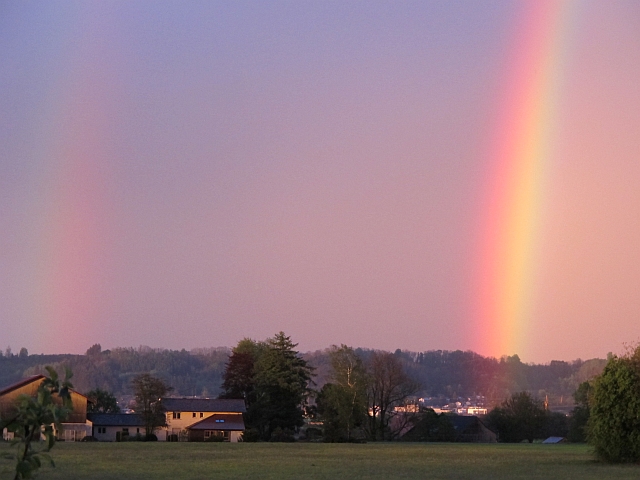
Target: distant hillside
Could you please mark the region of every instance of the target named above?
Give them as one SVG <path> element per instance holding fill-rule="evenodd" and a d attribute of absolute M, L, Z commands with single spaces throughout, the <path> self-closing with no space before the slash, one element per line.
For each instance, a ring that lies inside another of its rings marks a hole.
<path fill-rule="evenodd" d="M 219 395 L 223 371 L 231 350 L 225 347 L 178 351 L 145 347 L 133 348 L 120 348 L 102 351 L 96 344 L 83 355 L 62 354 L 58 355 L 0 355 L 0 388 L 29 375 L 44 372 L 44 365 L 52 365 L 61 371 L 67 365 L 74 374 L 72 381 L 79 392 L 86 392 L 95 388 L 101 388 L 112 392 L 120 398 L 131 394 L 130 381 L 137 373 L 148 372 L 162 378 L 173 387 L 175 394 L 187 396 L 198 395 L 213 397 Z M 412 352 L 396 350 L 395 354 L 401 358 L 407 370 L 423 387 L 422 396 L 441 398 L 443 402 L 449 399 L 479 395 L 486 396 L 489 404 L 496 404 L 514 392 L 526 390 L 539 398 L 548 397 L 552 405 L 572 403 L 572 394 L 580 383 L 600 373 L 606 363 L 604 359 L 576 360 L 572 362 L 554 361 L 545 365 L 522 363 L 517 355 L 502 358 L 484 357 L 470 351 L 440 351 Z M 316 369 L 315 384 L 318 389 L 326 382 L 329 371 L 328 349 L 302 354 Z M 372 350 L 357 349 L 358 354 L 366 359 Z"/>

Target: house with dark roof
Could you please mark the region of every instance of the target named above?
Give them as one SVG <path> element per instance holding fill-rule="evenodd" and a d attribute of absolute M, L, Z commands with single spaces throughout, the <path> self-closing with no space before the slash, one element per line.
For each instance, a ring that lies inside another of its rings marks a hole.
<path fill-rule="evenodd" d="M 484 443 L 497 443 L 497 435 L 483 424 L 484 423 L 476 416 L 461 416 L 453 415 L 446 418 L 452 423 L 455 433 L 455 442 L 461 442 Z"/>
<path fill-rule="evenodd" d="M 493 443 L 497 442 L 497 437 L 495 433 L 486 427 L 478 417 L 474 416 L 463 416 L 442 414 L 438 415 L 434 413 L 430 415 L 426 414 L 403 436 L 402 440 L 407 441 L 446 441 L 478 443 Z"/>
<path fill-rule="evenodd" d="M 55 434 L 58 439 L 68 441 L 78 441 L 91 434 L 91 426 L 87 421 L 87 397 L 71 389 L 70 394 L 72 405 L 71 411 L 65 420 L 62 424 L 63 428 L 62 431 L 55 431 Z M 18 400 L 21 395 L 36 397 L 39 387 L 46 377 L 43 375 L 33 375 L 6 387 L 0 390 L 0 418 L 9 419 L 14 413 Z M 11 439 L 13 436 L 12 432 L 8 432 L 4 428 L 3 433 L 3 439 Z M 54 396 L 54 401 L 63 402 Z"/>
<path fill-rule="evenodd" d="M 92 435 L 96 440 L 103 441 L 119 441 L 138 435 L 145 436 L 145 425 L 142 416 L 138 414 L 124 414 L 120 413 L 116 414 L 108 413 L 88 413 L 87 418 L 92 428 Z"/>
<path fill-rule="evenodd" d="M 181 441 L 205 441 L 212 437 L 221 437 L 224 441 L 235 442 L 240 441 L 245 428 L 242 414 L 246 412 L 246 407 L 243 399 L 176 398 L 163 398 L 162 403 L 166 411 L 166 421 L 167 425 L 158 435 L 158 440 Z"/>

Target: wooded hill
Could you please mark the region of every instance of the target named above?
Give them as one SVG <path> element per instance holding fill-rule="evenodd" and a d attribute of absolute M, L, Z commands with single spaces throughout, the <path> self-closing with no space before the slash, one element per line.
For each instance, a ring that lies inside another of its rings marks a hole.
<path fill-rule="evenodd" d="M 553 361 L 548 364 L 523 364 L 517 355 L 499 358 L 485 357 L 470 351 L 454 351 L 438 350 L 415 352 L 397 350 L 394 354 L 401 359 L 408 374 L 422 384 L 422 397 L 433 397 L 432 403 L 443 403 L 460 398 L 485 396 L 487 406 L 495 405 L 513 393 L 525 390 L 541 400 L 547 396 L 551 405 L 573 404 L 572 396 L 578 385 L 600 373 L 606 363 L 605 359 L 577 360 L 571 362 Z M 97 387 L 109 391 L 120 397 L 131 395 L 131 379 L 139 373 L 148 372 L 161 378 L 174 388 L 174 395 L 216 397 L 220 391 L 224 369 L 231 350 L 225 347 L 188 350 L 153 349 L 149 347 L 123 348 L 102 351 L 99 345 L 94 345 L 83 355 L 62 354 L 54 355 L 28 355 L 24 348 L 18 355 L 4 353 L 0 358 L 0 388 L 27 376 L 43 372 L 45 365 L 51 365 L 61 371 L 68 366 L 73 372 L 72 382 L 78 392 L 86 392 Z M 315 388 L 319 390 L 326 381 L 329 370 L 328 349 L 301 354 L 315 369 Z M 355 349 L 365 362 L 372 351 L 365 349 Z"/>

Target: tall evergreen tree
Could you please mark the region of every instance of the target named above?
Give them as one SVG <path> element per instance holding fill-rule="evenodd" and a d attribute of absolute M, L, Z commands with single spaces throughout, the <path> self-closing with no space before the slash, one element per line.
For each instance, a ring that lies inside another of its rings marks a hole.
<path fill-rule="evenodd" d="M 248 430 L 255 430 L 262 440 L 271 440 L 276 431 L 292 434 L 295 429 L 303 425 L 304 408 L 310 391 L 309 387 L 314 371 L 295 349 L 296 345 L 281 331 L 273 337 L 262 343 L 247 339 L 242 340 L 234 349 L 226 366 L 223 385 L 224 397 L 244 398 L 247 403 L 246 425 Z"/>

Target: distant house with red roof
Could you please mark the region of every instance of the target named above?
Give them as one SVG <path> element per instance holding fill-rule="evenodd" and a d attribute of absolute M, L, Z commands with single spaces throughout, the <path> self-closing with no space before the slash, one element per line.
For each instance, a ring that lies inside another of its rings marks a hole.
<path fill-rule="evenodd" d="M 55 432 L 56 437 L 61 440 L 70 441 L 78 441 L 91 434 L 91 424 L 87 420 L 87 397 L 71 389 L 70 393 L 72 405 L 72 410 L 62 425 L 64 430 Z M 35 397 L 39 387 L 46 377 L 40 374 L 31 376 L 5 387 L 0 390 L 0 418 L 9 419 L 14 414 L 20 394 Z M 4 440 L 12 438 L 13 434 L 3 429 L 3 436 Z"/>

